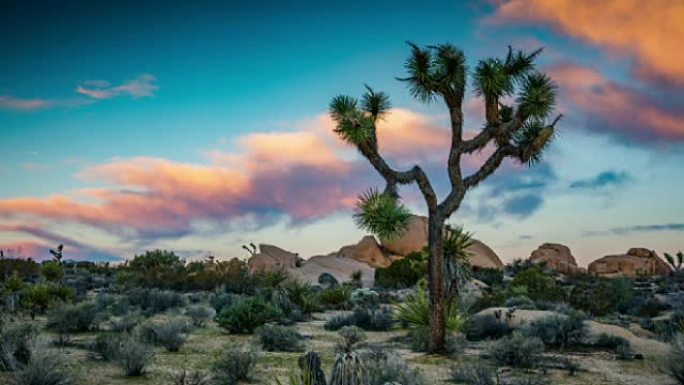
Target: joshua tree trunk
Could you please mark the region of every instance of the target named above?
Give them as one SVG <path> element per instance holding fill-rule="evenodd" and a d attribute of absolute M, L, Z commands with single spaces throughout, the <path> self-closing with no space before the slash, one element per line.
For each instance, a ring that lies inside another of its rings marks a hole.
<path fill-rule="evenodd" d="M 429 258 L 429 288 L 431 332 L 430 336 L 429 351 L 437 353 L 443 352 L 445 344 L 445 305 L 444 268 L 443 245 L 443 234 L 444 222 L 438 219 L 436 213 L 430 213 L 428 220 L 428 246 L 430 255 Z"/>
<path fill-rule="evenodd" d="M 377 120 L 390 110 L 389 96 L 368 87 L 361 100 L 343 95 L 334 97 L 330 105 L 330 114 L 336 125 L 334 130 L 344 141 L 355 146 L 387 183 L 383 194 L 373 191 L 360 198 L 357 220 L 359 226 L 380 236 L 397 235 L 405 227 L 409 216 L 407 209 L 398 203 L 398 186 L 416 184 L 426 203 L 428 214 L 428 223 L 430 322 L 431 335 L 429 350 L 434 353 L 444 352 L 446 332 L 446 301 L 444 243 L 444 223 L 460 206 L 467 192 L 491 175 L 506 157 L 528 165 L 540 161 L 543 150 L 552 140 L 560 115 L 550 122 L 546 120 L 553 110 L 556 98 L 556 87 L 549 77 L 534 70 L 534 60 L 541 50 L 528 54 L 510 49 L 506 57 L 481 60 L 473 73 L 475 92 L 484 98 L 486 123 L 476 134 L 465 136 L 463 130 L 463 103 L 467 78 L 464 52 L 448 43 L 421 48 L 409 42 L 412 52 L 406 62 L 408 77 L 399 80 L 406 82 L 412 95 L 425 103 L 441 99 L 449 110 L 451 137 L 447 168 L 451 190 L 440 203 L 429 179 L 421 167 L 417 165 L 405 170 L 397 170 L 391 167 L 379 153 L 376 128 Z M 481 166 L 469 175 L 462 175 L 461 157 L 486 150 L 493 149 Z M 504 97 L 515 97 L 515 106 L 502 103 Z"/>

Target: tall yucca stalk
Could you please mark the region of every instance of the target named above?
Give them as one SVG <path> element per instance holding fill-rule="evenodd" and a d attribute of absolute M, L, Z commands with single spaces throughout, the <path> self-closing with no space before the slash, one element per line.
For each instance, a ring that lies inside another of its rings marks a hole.
<path fill-rule="evenodd" d="M 398 79 L 406 84 L 411 95 L 425 104 L 441 99 L 448 109 L 452 134 L 447 167 L 451 190 L 443 201 L 439 200 L 431 183 L 423 169 L 417 165 L 405 170 L 393 169 L 380 154 L 377 139 L 377 122 L 389 112 L 391 106 L 388 95 L 368 87 L 360 100 L 346 95 L 334 96 L 328 108 L 335 125 L 334 132 L 347 143 L 354 146 L 371 164 L 386 182 L 384 191 L 371 190 L 360 197 L 355 218 L 360 227 L 377 235 L 382 239 L 390 239 L 404 232 L 410 217 L 406 208 L 399 203 L 398 185 L 416 184 L 423 196 L 428 210 L 429 285 L 430 293 L 430 352 L 445 352 L 446 273 L 444 223 L 460 206 L 467 192 L 491 175 L 507 158 L 529 166 L 540 162 L 544 151 L 555 137 L 555 126 L 561 116 L 548 120 L 554 108 L 556 99 L 556 86 L 548 76 L 535 70 L 535 60 L 542 50 L 529 53 L 509 49 L 506 57 L 481 60 L 471 73 L 475 92 L 482 98 L 485 106 L 485 123 L 474 137 L 463 138 L 463 105 L 468 77 L 465 54 L 458 48 L 450 44 L 421 47 L 409 42 L 411 52 L 404 64 L 408 75 Z M 466 176 L 461 167 L 461 157 L 487 150 L 487 158 L 478 170 Z"/>

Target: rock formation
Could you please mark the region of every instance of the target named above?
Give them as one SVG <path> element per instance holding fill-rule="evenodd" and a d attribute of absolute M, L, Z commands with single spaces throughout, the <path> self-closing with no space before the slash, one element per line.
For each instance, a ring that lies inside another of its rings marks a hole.
<path fill-rule="evenodd" d="M 551 243 L 544 243 L 531 253 L 530 261 L 537 264 L 545 263 L 548 268 L 552 269 L 564 274 L 574 275 L 587 273 L 585 269 L 578 267 L 576 261 L 569 248 L 561 244 Z"/>
<path fill-rule="evenodd" d="M 364 237 L 355 245 L 351 245 L 341 248 L 338 252 L 333 254 L 339 257 L 344 257 L 353 259 L 365 263 L 374 268 L 381 267 L 387 267 L 398 257 L 392 257 L 387 252 L 382 250 L 374 236 L 369 235 Z"/>
<path fill-rule="evenodd" d="M 428 243 L 428 218 L 421 216 L 412 216 L 409 223 L 408 230 L 402 236 L 395 240 L 391 241 L 383 241 L 382 246 L 389 252 L 403 257 L 414 251 L 422 250 Z M 477 239 L 469 249 L 471 256 L 471 265 L 475 267 L 502 269 L 504 265 L 500 259 L 492 249 Z"/>
<path fill-rule="evenodd" d="M 251 256 L 248 261 L 248 268 L 250 272 L 282 270 L 289 270 L 294 268 L 301 264 L 302 260 L 297 253 L 293 253 L 272 245 L 264 244 L 259 244 L 259 252 Z"/>
<path fill-rule="evenodd" d="M 605 256 L 589 264 L 588 270 L 590 274 L 603 277 L 625 277 L 632 278 L 642 276 L 665 276 L 671 274 L 672 271 L 669 265 L 659 257 L 654 251 L 643 248 L 632 248 L 625 254 Z"/>

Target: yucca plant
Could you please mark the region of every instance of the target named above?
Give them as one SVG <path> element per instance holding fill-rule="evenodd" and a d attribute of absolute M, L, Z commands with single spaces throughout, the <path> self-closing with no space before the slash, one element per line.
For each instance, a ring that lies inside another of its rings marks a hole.
<path fill-rule="evenodd" d="M 329 113 L 335 124 L 334 131 L 343 141 L 355 147 L 383 178 L 387 184 L 382 192 L 373 188 L 359 197 L 355 219 L 359 227 L 376 235 L 382 240 L 395 238 L 405 231 L 411 213 L 399 202 L 398 185 L 416 184 L 427 204 L 428 220 L 429 275 L 431 332 L 430 352 L 445 352 L 446 320 L 445 308 L 446 295 L 445 274 L 444 223 L 459 208 L 468 191 L 492 175 L 507 157 L 522 164 L 533 165 L 541 161 L 543 153 L 555 136 L 555 127 L 561 116 L 548 120 L 554 108 L 556 100 L 556 86 L 548 76 L 535 70 L 535 61 L 541 50 L 530 53 L 509 49 L 506 57 L 485 59 L 479 62 L 472 75 L 475 93 L 483 98 L 485 107 L 485 123 L 474 137 L 464 138 L 463 103 L 465 98 L 468 73 L 464 52 L 450 43 L 421 47 L 409 42 L 411 51 L 405 63 L 407 75 L 398 79 L 406 84 L 411 95 L 423 103 L 430 103 L 439 99 L 445 103 L 449 113 L 452 136 L 447 168 L 451 189 L 446 198 L 440 201 L 431 182 L 422 168 L 417 165 L 404 170 L 398 170 L 389 165 L 379 152 L 377 136 L 377 124 L 390 110 L 391 106 L 388 95 L 368 87 L 360 100 L 346 95 L 334 96 L 329 106 Z M 469 175 L 462 170 L 461 159 L 467 155 L 480 152 L 486 148 L 493 148 L 482 165 Z"/>
<path fill-rule="evenodd" d="M 368 371 L 360 355 L 356 352 L 338 352 L 333 368 L 331 379 L 331 385 L 369 385 Z"/>
<path fill-rule="evenodd" d="M 671 265 L 674 270 L 675 273 L 680 273 L 682 270 L 682 266 L 684 263 L 684 254 L 681 250 L 674 256 L 668 253 L 664 253 L 665 258 L 670 265 Z"/>
<path fill-rule="evenodd" d="M 472 277 L 472 272 L 470 266 L 470 260 L 471 254 L 468 250 L 474 243 L 472 238 L 472 234 L 464 230 L 462 226 L 451 227 L 447 225 L 445 228 L 444 245 L 445 267 L 445 287 L 446 297 L 449 302 L 453 302 L 458 301 L 458 293 L 468 282 Z"/>
<path fill-rule="evenodd" d="M 416 292 L 409 295 L 404 302 L 398 305 L 397 310 L 397 318 L 402 322 L 406 324 L 411 328 L 422 328 L 430 326 L 430 318 L 428 294 L 425 289 L 425 282 L 423 279 L 417 286 Z M 447 302 L 446 317 L 446 329 L 452 332 L 464 330 L 467 322 L 467 317 L 459 313 L 457 303 L 453 301 Z"/>

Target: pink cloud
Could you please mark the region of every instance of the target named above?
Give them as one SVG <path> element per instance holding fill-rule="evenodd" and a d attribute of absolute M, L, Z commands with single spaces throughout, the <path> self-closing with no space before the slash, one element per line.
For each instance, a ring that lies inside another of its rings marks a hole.
<path fill-rule="evenodd" d="M 612 82 L 596 71 L 587 67 L 573 64 L 563 64 L 550 67 L 549 74 L 558 83 L 563 102 L 579 109 L 593 121 L 591 129 L 609 129 L 616 133 L 640 139 L 655 140 L 684 140 L 684 113 L 663 108 L 637 90 L 624 87 Z"/>
<path fill-rule="evenodd" d="M 0 108 L 13 110 L 24 111 L 31 111 L 43 109 L 51 107 L 54 105 L 54 102 L 49 100 L 43 99 L 25 99 L 17 98 L 13 96 L 9 95 L 0 95 Z"/>
<path fill-rule="evenodd" d="M 559 32 L 620 54 L 628 55 L 636 61 L 636 73 L 645 78 L 665 79 L 684 86 L 684 52 L 681 47 L 684 30 L 684 2 L 668 0 L 651 0 L 647 1 L 627 0 L 585 1 L 575 0 L 497 0 L 497 12 L 490 20 L 497 23 L 542 23 L 550 25 Z"/>

